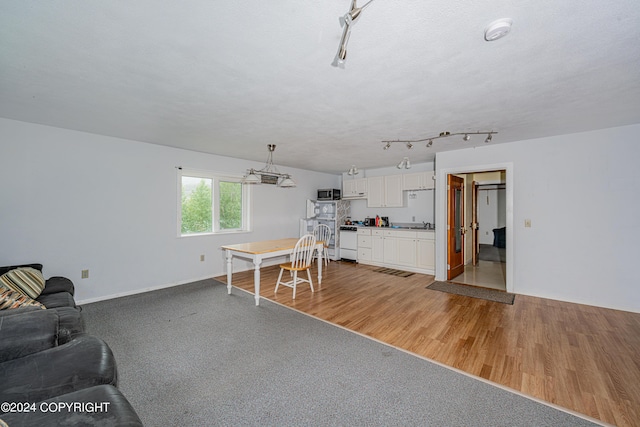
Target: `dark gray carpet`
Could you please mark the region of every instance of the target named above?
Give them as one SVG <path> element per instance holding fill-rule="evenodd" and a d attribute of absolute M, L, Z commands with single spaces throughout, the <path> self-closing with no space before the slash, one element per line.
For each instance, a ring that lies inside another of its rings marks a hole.
<path fill-rule="evenodd" d="M 112 348 L 118 363 L 121 390 L 131 402 L 146 426 L 292 426 L 591 426 L 595 424 L 472 378 L 265 300 L 256 308 L 252 295 L 234 288 L 232 296 L 227 295 L 225 286 L 213 279 L 163 290 L 85 305 L 84 310 L 88 332 L 103 338 Z"/>
<path fill-rule="evenodd" d="M 494 245 L 483 244 L 479 244 L 479 250 L 478 259 L 480 260 L 496 262 L 506 262 L 506 249 L 493 246 Z"/>
<path fill-rule="evenodd" d="M 436 281 L 425 288 L 449 293 L 492 301 L 507 304 L 514 304 L 515 294 L 506 292 L 473 286 L 448 282 L 442 282 Z"/>

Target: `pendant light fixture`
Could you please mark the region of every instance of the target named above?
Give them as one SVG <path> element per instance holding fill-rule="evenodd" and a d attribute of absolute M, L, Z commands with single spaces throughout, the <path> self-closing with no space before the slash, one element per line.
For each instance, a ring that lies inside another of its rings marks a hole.
<path fill-rule="evenodd" d="M 252 168 L 247 170 L 247 174 L 243 179 L 243 183 L 250 184 L 274 184 L 283 188 L 287 188 L 296 187 L 296 184 L 289 174 L 280 173 L 273 163 L 273 153 L 277 145 L 273 144 L 268 144 L 267 147 L 269 152 L 267 161 L 264 168 L 257 170 Z"/>

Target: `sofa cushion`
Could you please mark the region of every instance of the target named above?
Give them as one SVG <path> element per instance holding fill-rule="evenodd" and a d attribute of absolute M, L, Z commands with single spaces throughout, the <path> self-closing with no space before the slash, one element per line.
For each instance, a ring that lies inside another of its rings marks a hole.
<path fill-rule="evenodd" d="M 110 385 L 100 385 L 57 396 L 35 405 L 36 411 L 32 412 L 12 413 L 1 416 L 9 426 L 33 427 L 50 426 L 125 426 L 130 427 L 143 426 L 142 422 L 131 405 L 118 389 Z M 61 402 L 76 405 L 87 404 L 86 411 L 56 410 Z"/>
<path fill-rule="evenodd" d="M 68 343 L 19 358 L 0 363 L 0 402 L 19 402 L 23 403 L 40 402 L 53 397 L 102 384 L 110 384 L 117 387 L 117 371 L 115 359 L 111 350 L 104 341 L 89 335 L 81 335 Z"/>
<path fill-rule="evenodd" d="M 49 308 L 68 307 L 76 307 L 74 298 L 67 292 L 57 292 L 59 293 L 46 294 L 40 295 L 35 301 L 42 303 L 45 307 Z"/>
<path fill-rule="evenodd" d="M 41 271 L 30 267 L 20 267 L 7 272 L 0 277 L 0 284 L 7 288 L 20 292 L 33 299 L 37 298 L 41 293 L 45 286 L 45 280 Z"/>
<path fill-rule="evenodd" d="M 33 312 L 23 312 L 17 315 L 0 317 L 0 363 L 25 356 L 54 347 L 58 344 L 59 317 L 55 310 L 38 310 Z"/>
<path fill-rule="evenodd" d="M 33 306 L 38 307 L 44 309 L 46 308 L 42 303 L 38 302 L 23 294 L 19 292 L 3 287 L 5 286 L 0 285 L 0 310 L 16 309 L 22 307 Z"/>

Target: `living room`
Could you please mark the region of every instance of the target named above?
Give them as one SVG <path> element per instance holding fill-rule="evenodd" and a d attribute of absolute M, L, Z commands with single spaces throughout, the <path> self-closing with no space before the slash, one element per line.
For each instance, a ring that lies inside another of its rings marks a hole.
<path fill-rule="evenodd" d="M 114 347 L 127 397 L 149 405 L 136 409 L 142 414 L 164 415 L 132 378 L 158 378 L 166 367 L 173 382 L 161 383 L 168 390 L 196 370 L 173 371 L 168 366 L 182 354 L 166 351 L 168 365 L 151 365 L 163 350 L 149 343 L 145 334 L 203 330 L 220 332 L 213 338 L 194 333 L 193 338 L 238 344 L 216 328 L 235 318 L 252 302 L 236 287 L 231 298 L 210 284 L 228 272 L 222 246 L 298 236 L 306 200 L 316 198 L 318 188 L 340 188 L 352 164 L 372 176 L 391 167 L 399 175 L 422 169 L 434 170 L 435 275 L 412 277 L 423 292 L 423 281 L 447 280 L 447 175 L 503 169 L 506 181 L 506 291 L 522 298 L 540 298 L 538 325 L 556 322 L 557 306 L 604 310 L 626 319 L 618 324 L 599 322 L 612 347 L 630 354 L 640 353 L 639 342 L 616 334 L 617 327 L 640 331 L 640 298 L 636 267 L 640 204 L 633 190 L 640 186 L 637 161 L 640 156 L 640 61 L 637 2 L 503 5 L 490 2 L 434 5 L 412 0 L 403 7 L 377 0 L 362 10 L 349 41 L 349 55 L 343 68 L 330 66 L 331 60 L 340 57 L 340 21 L 350 2 L 285 2 L 278 4 L 195 2 L 191 8 L 145 1 L 126 10 L 117 4 L 78 4 L 74 10 L 52 3 L 35 6 L 13 0 L 0 5 L 0 62 L 3 72 L 0 101 L 0 154 L 5 161 L 0 171 L 0 266 L 42 263 L 44 277 L 63 276 L 74 282 L 75 301 L 89 318 L 90 333 L 100 333 Z M 296 187 L 249 186 L 249 225 L 246 231 L 180 236 L 180 168 L 242 178 L 250 170 L 264 167 L 267 143 L 278 145 L 273 158 L 279 170 L 295 178 Z M 639 375 L 634 364 L 626 375 L 615 358 L 606 372 L 614 386 L 593 387 L 594 399 L 573 393 L 543 374 L 529 383 L 551 406 L 560 388 L 588 415 L 615 425 L 634 425 L 640 393 L 632 381 Z M 265 330 L 283 314 L 315 331 L 323 328 L 309 321 L 267 303 L 249 314 L 245 329 Z M 186 320 L 208 310 L 202 301 L 189 311 L 190 295 L 195 299 L 215 295 L 223 317 L 188 326 Z M 166 318 L 147 306 L 144 320 L 134 317 L 136 306 L 166 298 L 159 306 L 171 310 L 171 294 L 179 294 L 184 307 Z M 481 37 L 491 20 L 511 16 L 512 32 L 501 40 L 489 41 Z M 338 276 L 335 263 L 326 271 L 354 286 L 371 279 L 355 266 L 345 264 Z M 281 345 L 255 359 L 245 355 L 233 368 L 266 360 L 276 364 L 279 349 L 297 344 L 275 339 Z M 251 276 L 254 264 L 235 257 L 233 272 Z M 196 350 L 191 353 L 203 371 L 217 365 Z M 493 132 L 485 143 L 485 135 L 439 137 L 442 132 Z M 569 324 L 562 333 L 548 338 L 577 343 Z M 137 375 L 134 349 L 151 361 Z M 371 353 L 405 360 L 389 348 L 373 347 Z M 546 353 L 536 346 L 531 363 L 543 367 Z M 478 318 L 450 317 L 452 324 L 473 326 Z M 306 344 L 305 330 L 286 325 L 286 330 Z M 486 319 L 496 322 L 507 309 L 497 306 Z M 265 262 L 265 278 L 270 278 L 279 260 Z M 420 302 L 425 294 L 406 292 L 406 302 Z M 404 156 L 411 160 L 413 170 L 395 168 Z M 146 330 L 157 318 L 173 327 Z M 568 371 L 586 368 L 567 356 Z M 448 301 L 439 305 L 455 313 L 460 304 Z M 607 409 L 618 404 L 632 409 L 618 412 Z M 356 299 L 344 311 L 359 312 Z M 568 374 L 560 382 L 581 382 Z M 603 404 L 602 394 L 619 396 Z M 261 351 L 258 345 L 236 351 Z M 216 348 L 219 359 L 232 357 Z"/>

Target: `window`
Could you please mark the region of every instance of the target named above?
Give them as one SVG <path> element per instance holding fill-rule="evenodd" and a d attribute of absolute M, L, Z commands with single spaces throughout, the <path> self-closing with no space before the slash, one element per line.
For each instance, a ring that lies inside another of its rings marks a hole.
<path fill-rule="evenodd" d="M 178 209 L 179 235 L 184 236 L 217 233 L 249 231 L 249 191 L 248 186 L 244 185 L 241 177 L 226 176 L 208 172 L 179 169 L 179 204 Z"/>

